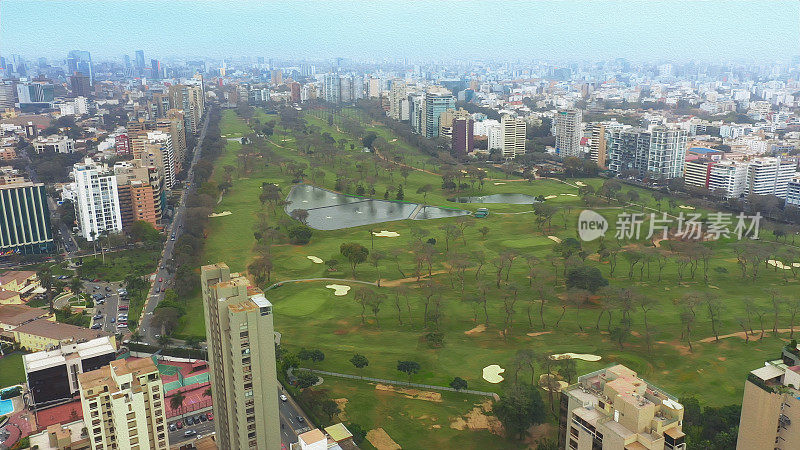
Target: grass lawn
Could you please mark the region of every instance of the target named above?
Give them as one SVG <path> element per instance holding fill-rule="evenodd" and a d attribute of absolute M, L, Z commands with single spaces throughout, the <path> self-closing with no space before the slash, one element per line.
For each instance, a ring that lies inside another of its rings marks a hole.
<path fill-rule="evenodd" d="M 25 373 L 23 363 L 22 353 L 16 352 L 17 353 L 8 354 L 4 357 L 0 358 L 0 389 L 6 387 L 26 382 Z"/>
<path fill-rule="evenodd" d="M 583 264 L 598 268 L 614 288 L 632 287 L 652 303 L 645 328 L 644 313 L 638 302 L 630 311 L 631 326 L 621 346 L 610 338 L 609 330 L 620 325 L 620 304 L 615 304 L 607 315 L 601 307 L 603 296 L 592 296 L 583 304 L 568 303 L 564 283 L 564 263 L 549 235 L 564 239 L 576 236 L 577 217 L 583 207 L 575 181 L 600 186 L 600 179 L 513 181 L 474 183 L 460 193 L 442 191 L 440 176 L 412 170 L 406 178 L 375 163 L 363 153 L 346 149 L 329 162 L 295 151 L 296 140 L 280 141 L 278 130 L 266 147 L 284 161 L 306 162 L 325 175 L 306 181 L 332 190 L 338 177 L 350 177 L 349 192 L 360 182 L 373 186 L 379 199 L 388 186 L 405 185 L 405 201 L 473 210 L 484 206 L 492 210 L 488 218 L 468 220 L 461 237 L 449 239 L 442 227 L 456 223 L 456 219 L 408 220 L 329 231 L 315 231 L 310 243 L 300 247 L 281 242 L 270 247 L 274 267 L 271 281 L 320 277 L 352 279 L 351 269 L 339 252 L 342 242 L 355 242 L 386 256 L 375 266 L 367 262 L 356 267 L 356 279 L 370 281 L 381 279 L 385 285 L 374 289 L 378 300 L 363 309 L 355 300 L 356 284 L 346 296 L 335 296 L 323 281 L 288 284 L 266 293 L 275 306 L 275 325 L 286 349 L 319 348 L 326 356 L 319 369 L 356 374 L 348 359 L 357 352 L 370 360 L 364 376 L 405 379 L 396 369 L 397 360 L 415 360 L 423 367 L 413 381 L 446 386 L 456 375 L 467 380 L 471 389 L 501 392 L 507 382 L 492 385 L 481 378 L 482 367 L 497 363 L 506 369 L 505 378 L 513 377 L 515 352 L 527 348 L 541 355 L 566 352 L 591 353 L 601 356 L 601 362 L 576 362 L 579 375 L 619 362 L 676 396 L 695 395 L 705 404 L 717 406 L 740 402 L 746 372 L 778 356 L 790 333 L 770 334 L 776 316 L 779 329 L 790 327 L 788 305 L 795 301 L 799 280 L 792 272 L 761 266 L 757 279 L 742 278 L 731 239 L 705 243 L 713 252 L 707 263 L 708 282 L 700 261 L 693 274 L 680 253 L 669 251 L 670 242 L 662 242 L 659 250 L 648 240 L 615 242 L 616 217 L 621 211 L 642 212 L 644 206 L 678 215 L 682 210 L 665 199 L 660 205 L 643 189 L 623 185 L 622 191 L 637 190 L 643 207 L 604 203 L 593 209 L 608 219 L 610 227 L 603 244 L 606 248 L 622 246 L 613 274 L 609 261 L 599 259 L 600 241 L 582 243 Z M 279 228 L 286 217 L 282 209 L 259 203 L 261 183 L 277 183 L 286 196 L 293 185 L 278 163 L 256 163 L 236 175 L 215 212 L 232 211 L 231 215 L 210 219 L 202 264 L 226 261 L 233 271 L 245 272 L 254 254 L 254 230 L 260 221 Z M 440 430 L 418 420 L 418 416 L 434 412 L 409 409 L 407 415 L 360 383 L 326 379 L 326 386 L 339 395 L 352 397 L 365 426 L 383 426 L 400 445 L 413 448 L 424 439 L 455 439 L 444 422 Z M 556 196 L 545 201 L 558 209 L 548 228 L 537 226 L 531 205 L 459 204 L 447 200 L 457 195 L 484 195 L 498 193 Z M 742 332 L 742 325 L 760 332 L 762 318 L 767 332 L 763 340 L 725 337 L 718 342 L 705 340 L 714 335 L 706 303 L 693 305 L 692 349 L 681 334 L 686 325 L 681 315 L 688 297 L 720 299 L 719 335 Z M 415 277 L 417 239 L 411 233 L 419 228 L 429 233 L 420 240 L 436 239 L 432 278 L 439 287 L 426 297 L 425 279 L 418 283 Z M 199 288 L 175 334 L 204 336 Z M 443 348 L 429 348 L 423 336 L 436 326 L 423 327 L 426 300 L 430 311 L 439 306 L 438 330 L 444 337 Z M 800 261 L 800 252 L 790 245 L 769 243 L 774 238 L 766 231 L 760 244 L 785 261 Z M 440 404 L 424 406 L 437 409 L 438 418 L 462 413 L 473 399 L 449 398 Z M 235 165 L 240 144 L 230 141 L 216 164 L 214 179 L 221 180 L 223 165 Z M 510 268 L 501 275 L 501 288 L 496 287 L 494 260 L 509 250 L 517 256 Z M 241 133 L 244 122 L 231 110 L 223 112 L 222 134 Z M 628 270 L 634 251 L 665 255 L 661 269 L 656 258 Z M 448 271 L 459 257 L 468 261 L 462 288 L 458 273 Z M 332 272 L 306 258 L 310 255 L 341 262 Z M 398 238 L 371 237 L 370 229 L 396 231 Z M 487 286 L 486 313 L 475 299 L 482 285 Z M 326 120 L 306 116 L 307 121 L 322 130 L 331 130 Z M 366 166 L 367 175 L 360 181 L 356 163 Z M 500 445 L 477 436 L 473 441 L 492 447 Z M 356 140 L 333 129 L 333 139 Z M 417 193 L 417 186 L 433 185 L 431 193 Z M 485 330 L 464 333 L 489 320 Z M 510 315 L 505 314 L 505 305 L 514 304 Z M 773 297 L 787 303 L 773 303 Z"/>
<path fill-rule="evenodd" d="M 135 248 L 135 249 L 124 250 L 107 254 L 104 263 L 102 255 L 98 253 L 97 257 L 91 256 L 83 257 L 83 266 L 79 267 L 78 271 L 81 277 L 90 279 L 94 279 L 98 278 L 105 281 L 119 281 L 124 280 L 126 276 L 133 274 L 139 276 L 151 273 L 156 270 L 160 253 L 159 249 L 151 250 Z"/>

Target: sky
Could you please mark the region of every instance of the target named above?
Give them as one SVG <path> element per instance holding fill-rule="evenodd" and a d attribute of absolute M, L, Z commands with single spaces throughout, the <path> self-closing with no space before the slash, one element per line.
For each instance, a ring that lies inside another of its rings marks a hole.
<path fill-rule="evenodd" d="M 340 57 L 362 60 L 383 60 L 405 58 L 418 61 L 467 59 L 576 61 L 624 58 L 634 61 L 726 61 L 783 62 L 800 53 L 800 2 L 793 0 L 569 0 L 490 1 L 450 0 L 409 1 L 401 0 L 305 0 L 277 1 L 169 0 L 1 0 L 0 5 L 0 53 L 64 58 L 70 49 L 90 50 L 94 60 L 117 58 L 143 48 L 146 58 L 263 56 L 268 58 L 321 59 Z"/>

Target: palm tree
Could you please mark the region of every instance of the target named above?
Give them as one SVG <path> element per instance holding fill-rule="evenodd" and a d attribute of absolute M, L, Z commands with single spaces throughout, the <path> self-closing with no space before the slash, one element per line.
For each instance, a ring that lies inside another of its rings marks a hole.
<path fill-rule="evenodd" d="M 75 276 L 70 282 L 70 289 L 74 295 L 80 295 L 81 291 L 83 288 L 83 283 L 79 277 Z"/>
<path fill-rule="evenodd" d="M 50 268 L 46 267 L 41 269 L 37 273 L 37 277 L 39 281 L 41 286 L 46 290 L 46 295 L 49 305 L 49 309 L 51 313 L 54 311 L 52 286 L 53 288 L 53 279 Z"/>
<path fill-rule="evenodd" d="M 162 350 L 166 348 L 166 346 L 170 344 L 171 340 L 170 336 L 164 335 L 160 335 L 157 340 L 158 343 Z"/>
<path fill-rule="evenodd" d="M 173 410 L 177 410 L 182 409 L 185 398 L 184 394 L 179 392 L 170 398 L 170 408 Z M 183 416 L 183 412 L 181 412 L 181 419 Z"/>

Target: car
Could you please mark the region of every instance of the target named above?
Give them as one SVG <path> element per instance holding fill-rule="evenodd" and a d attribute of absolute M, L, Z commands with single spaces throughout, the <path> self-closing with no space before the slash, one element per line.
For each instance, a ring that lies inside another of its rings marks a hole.
<path fill-rule="evenodd" d="M 106 286 L 105 289 L 106 292 L 111 292 L 112 290 L 110 286 Z"/>
<path fill-rule="evenodd" d="M 127 328 L 128 324 L 125 322 L 121 322 L 117 324 L 117 328 L 120 329 Z"/>
<path fill-rule="evenodd" d="M 298 417 L 296 418 L 299 423 L 304 423 L 305 421 L 304 417 L 300 416 L 296 416 Z"/>
<path fill-rule="evenodd" d="M 118 321 L 122 322 L 127 321 L 128 317 L 126 314 L 120 314 L 118 317 Z"/>
<path fill-rule="evenodd" d="M 182 421 L 177 421 L 176 424 L 175 423 L 177 429 L 182 429 L 183 427 L 184 426 Z"/>
<path fill-rule="evenodd" d="M 163 282 L 163 277 L 159 277 L 158 281 L 159 283 Z"/>
<path fill-rule="evenodd" d="M 99 322 L 94 324 L 91 327 L 91 329 L 96 329 L 94 330 L 100 329 L 102 328 L 103 324 Z"/>
<path fill-rule="evenodd" d="M 189 437 L 195 435 L 196 433 L 196 431 L 192 430 L 187 430 L 184 432 L 184 436 L 187 437 Z"/>
<path fill-rule="evenodd" d="M 198 424 L 203 421 L 201 420 L 202 416 L 201 414 L 198 415 L 194 417 L 195 424 Z"/>
<path fill-rule="evenodd" d="M 281 394 L 279 398 L 280 398 L 280 400 L 284 402 L 288 401 L 288 397 L 286 395 L 282 394 Z"/>
<path fill-rule="evenodd" d="M 123 310 L 124 311 L 129 309 L 129 306 L 125 305 L 119 305 L 119 310 Z"/>
<path fill-rule="evenodd" d="M 110 323 L 115 323 L 116 320 L 113 316 L 110 320 Z"/>
<path fill-rule="evenodd" d="M 103 315 L 98 313 L 93 316 L 93 319 L 98 320 L 98 319 L 102 319 Z"/>
<path fill-rule="evenodd" d="M 202 414 L 198 416 L 197 416 L 201 422 L 206 422 L 208 420 L 206 416 Z"/>
<path fill-rule="evenodd" d="M 210 412 L 206 414 L 206 416 L 209 421 L 213 421 L 214 419 L 213 413 Z"/>
<path fill-rule="evenodd" d="M 185 422 L 187 426 L 194 425 L 194 419 L 191 417 L 189 417 L 185 419 Z"/>
<path fill-rule="evenodd" d="M 97 283 L 98 283 L 102 281 L 98 278 L 95 278 L 97 279 L 92 280 L 92 282 Z"/>
<path fill-rule="evenodd" d="M 105 300 L 101 299 L 102 300 L 98 300 L 96 303 L 101 305 L 105 303 Z"/>
<path fill-rule="evenodd" d="M 97 294 L 97 298 L 98 300 L 102 300 L 106 298 L 103 294 Z"/>
<path fill-rule="evenodd" d="M 162 286 L 160 290 L 161 293 L 162 291 L 162 293 L 166 291 L 166 287 L 164 286 Z"/>
<path fill-rule="evenodd" d="M 169 431 L 174 432 L 177 430 L 176 424 L 174 423 L 173 423 L 169 425 Z"/>

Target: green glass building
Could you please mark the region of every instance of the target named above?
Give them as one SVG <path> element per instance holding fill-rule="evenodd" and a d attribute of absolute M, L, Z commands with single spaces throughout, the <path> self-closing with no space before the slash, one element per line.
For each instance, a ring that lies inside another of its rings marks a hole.
<path fill-rule="evenodd" d="M 42 183 L 23 182 L 4 185 L 0 185 L 0 256 L 5 256 L 11 254 L 42 254 L 54 252 L 55 248 L 48 207 L 45 187 Z"/>

